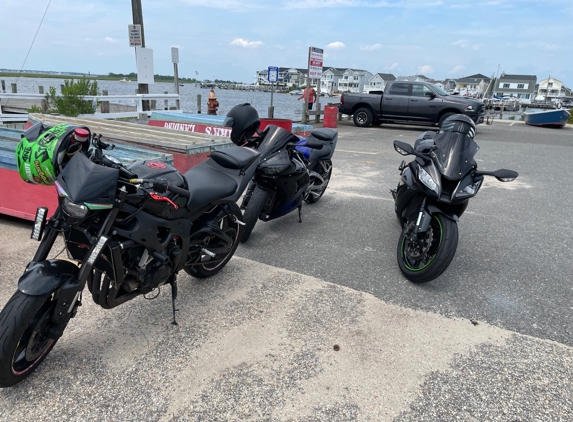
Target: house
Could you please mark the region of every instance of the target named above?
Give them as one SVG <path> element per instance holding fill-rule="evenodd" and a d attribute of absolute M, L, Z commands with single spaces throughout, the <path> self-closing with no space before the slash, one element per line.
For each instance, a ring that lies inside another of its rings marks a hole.
<path fill-rule="evenodd" d="M 330 94 L 339 92 L 338 84 L 340 80 L 343 76 L 347 68 L 328 68 L 325 72 L 324 70 L 320 83 L 320 92 Z"/>
<path fill-rule="evenodd" d="M 346 69 L 343 73 L 342 77 L 338 83 L 338 88 L 339 92 L 359 93 L 363 92 L 365 86 L 373 75 L 368 71 L 364 70 L 352 69 Z"/>
<path fill-rule="evenodd" d="M 394 75 L 385 73 L 376 73 L 369 79 L 368 83 L 364 88 L 364 92 L 377 91 L 384 91 L 385 86 L 387 82 L 396 80 L 396 77 Z"/>
<path fill-rule="evenodd" d="M 484 96 L 491 82 L 491 78 L 481 74 L 477 74 L 473 75 L 467 76 L 455 80 L 456 85 L 454 90 L 460 94 L 470 97 L 480 98 Z"/>
<path fill-rule="evenodd" d="M 537 91 L 537 95 L 543 96 L 549 100 L 558 97 L 572 96 L 573 94 L 572 90 L 563 85 L 561 81 L 551 77 L 539 81 Z"/>
<path fill-rule="evenodd" d="M 280 67 L 279 68 L 277 85 L 280 86 L 288 87 L 306 85 L 307 69 Z M 254 84 L 257 85 L 269 85 L 268 78 L 268 69 L 261 70 L 257 71 L 256 70 Z"/>
<path fill-rule="evenodd" d="M 533 100 L 536 94 L 535 89 L 537 78 L 535 75 L 512 75 L 504 73 L 494 82 L 493 93 L 499 97 L 513 97 L 525 100 Z"/>

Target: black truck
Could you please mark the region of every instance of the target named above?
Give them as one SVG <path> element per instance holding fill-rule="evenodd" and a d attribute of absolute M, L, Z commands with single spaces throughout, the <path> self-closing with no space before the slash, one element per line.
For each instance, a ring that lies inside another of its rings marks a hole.
<path fill-rule="evenodd" d="M 466 114 L 477 124 L 484 122 L 485 109 L 482 101 L 457 95 L 451 95 L 436 85 L 424 82 L 391 81 L 387 83 L 384 92 L 364 94 L 352 94 L 346 93 L 342 94 L 338 112 L 349 115 L 353 115 L 353 119 L 356 126 L 363 127 L 385 123 L 395 123 L 433 125 L 441 126 L 444 120 L 453 114 Z"/>

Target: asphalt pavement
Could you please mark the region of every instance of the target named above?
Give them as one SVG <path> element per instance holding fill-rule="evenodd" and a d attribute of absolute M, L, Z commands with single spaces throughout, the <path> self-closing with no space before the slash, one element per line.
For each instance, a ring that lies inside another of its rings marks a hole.
<path fill-rule="evenodd" d="M 0 421 L 101 421 L 487 421 L 573 421 L 573 301 L 572 224 L 573 192 L 567 179 L 573 155 L 573 127 L 554 130 L 527 126 L 520 122 L 497 121 L 491 126 L 479 125 L 476 140 L 481 148 L 476 157 L 480 169 L 508 168 L 519 172 L 519 179 L 509 184 L 488 179 L 459 222 L 459 248 L 448 270 L 436 280 L 422 285 L 411 284 L 401 275 L 395 258 L 400 231 L 389 190 L 397 185 L 402 157 L 393 150 L 392 139 L 412 142 L 424 127 L 389 125 L 360 129 L 342 120 L 330 187 L 318 203 L 304 206 L 302 224 L 295 212 L 272 222 L 258 222 L 248 243 L 241 245 L 227 267 L 215 277 L 203 281 L 180 275 L 178 326 L 172 326 L 169 287 L 154 300 L 136 299 L 110 311 L 102 310 L 85 294 L 82 307 L 44 363 L 24 383 L 0 391 Z M 0 215 L 0 309 L 15 291 L 17 280 L 38 244 L 29 239 L 30 223 Z"/>

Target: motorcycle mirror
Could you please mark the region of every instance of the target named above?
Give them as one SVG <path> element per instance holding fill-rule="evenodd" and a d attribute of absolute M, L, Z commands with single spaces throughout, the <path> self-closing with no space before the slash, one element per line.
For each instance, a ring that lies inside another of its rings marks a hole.
<path fill-rule="evenodd" d="M 518 173 L 514 171 L 505 169 L 501 169 L 494 172 L 494 177 L 500 181 L 505 182 L 510 182 L 514 180 L 518 177 Z"/>
<path fill-rule="evenodd" d="M 402 155 L 408 155 L 413 154 L 413 150 L 412 146 L 404 142 L 398 141 L 399 140 L 394 140 L 394 147 L 397 152 Z"/>
<path fill-rule="evenodd" d="M 518 173 L 514 171 L 505 169 L 501 169 L 496 171 L 476 171 L 476 175 L 487 176 L 492 176 L 500 181 L 505 182 L 510 182 L 514 180 L 518 177 Z"/>

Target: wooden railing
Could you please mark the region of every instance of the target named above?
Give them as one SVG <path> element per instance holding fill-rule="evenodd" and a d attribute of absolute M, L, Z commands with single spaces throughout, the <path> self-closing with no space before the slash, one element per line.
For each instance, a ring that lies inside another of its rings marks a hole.
<path fill-rule="evenodd" d="M 112 119 L 130 117 L 138 117 L 141 113 L 145 113 L 149 117 L 154 110 L 143 111 L 143 101 L 164 101 L 165 105 L 171 100 L 178 104 L 180 100 L 180 95 L 176 94 L 134 94 L 132 95 L 103 95 L 91 96 L 89 95 L 83 96 L 83 100 L 92 101 L 96 107 L 98 103 L 108 103 L 114 101 L 135 101 L 136 105 L 136 111 L 127 111 L 111 113 L 99 113 L 77 116 L 80 117 L 94 117 L 106 119 Z M 5 113 L 3 109 L 11 99 L 16 100 L 31 100 L 35 103 L 40 104 L 47 97 L 43 94 L 0 93 L 0 124 L 4 121 L 26 121 L 28 117 L 28 113 Z M 183 112 L 180 110 L 170 110 L 173 112 Z"/>

